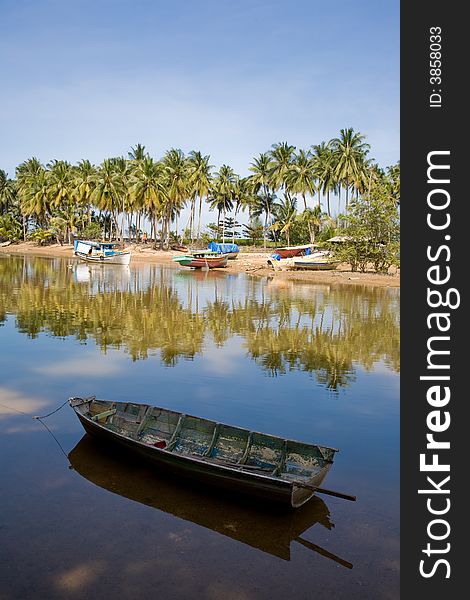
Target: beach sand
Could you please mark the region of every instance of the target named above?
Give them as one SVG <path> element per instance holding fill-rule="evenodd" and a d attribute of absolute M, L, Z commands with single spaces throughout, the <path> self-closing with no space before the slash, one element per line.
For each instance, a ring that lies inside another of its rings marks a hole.
<path fill-rule="evenodd" d="M 399 270 L 393 269 L 387 276 L 371 272 L 362 273 L 351 271 L 346 264 L 340 264 L 336 270 L 326 271 L 275 271 L 266 264 L 270 251 L 266 252 L 240 252 L 237 260 L 229 260 L 226 268 L 217 271 L 232 273 L 245 273 L 257 276 L 270 276 L 281 285 L 283 281 L 297 281 L 326 284 L 360 285 L 387 287 L 400 287 Z M 0 254 L 14 254 L 50 257 L 62 257 L 77 260 L 73 256 L 73 246 L 56 244 L 42 247 L 33 242 L 26 242 L 0 247 Z M 172 257 L 182 252 L 154 250 L 149 244 L 131 245 L 127 248 L 132 250 L 131 264 L 138 263 L 168 264 L 176 269 L 187 268 L 179 266 L 171 261 Z"/>

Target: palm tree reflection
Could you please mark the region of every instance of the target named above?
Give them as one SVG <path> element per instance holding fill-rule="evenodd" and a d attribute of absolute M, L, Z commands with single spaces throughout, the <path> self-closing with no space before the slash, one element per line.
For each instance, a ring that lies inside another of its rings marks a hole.
<path fill-rule="evenodd" d="M 86 278 L 81 264 L 69 265 L 63 260 L 29 259 L 17 257 L 0 261 L 0 318 L 3 322 L 8 314 L 15 314 L 17 329 L 34 339 L 43 331 L 58 337 L 75 336 L 81 343 L 92 338 L 105 354 L 109 348 L 123 348 L 135 362 L 159 351 L 160 360 L 171 367 L 181 359 L 191 360 L 203 353 L 207 343 L 222 349 L 230 339 L 237 337 L 251 359 L 270 375 L 275 376 L 296 370 L 313 374 L 317 382 L 333 390 L 347 386 L 355 380 L 356 364 L 369 371 L 380 360 L 392 371 L 399 372 L 399 297 L 393 290 L 379 288 L 294 286 L 286 289 L 272 286 L 264 280 L 238 278 L 244 290 L 232 292 L 227 279 L 214 277 L 209 273 L 201 279 L 158 267 L 127 269 L 90 269 Z"/>

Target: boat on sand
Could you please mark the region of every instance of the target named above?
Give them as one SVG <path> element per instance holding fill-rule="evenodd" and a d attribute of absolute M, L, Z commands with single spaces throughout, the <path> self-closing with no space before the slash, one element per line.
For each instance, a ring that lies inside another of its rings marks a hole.
<path fill-rule="evenodd" d="M 131 252 L 128 250 L 120 250 L 117 248 L 118 244 L 109 242 L 100 242 L 81 240 L 74 240 L 74 255 L 85 262 L 97 264 L 112 264 L 129 265 L 131 256 Z"/>
<path fill-rule="evenodd" d="M 172 258 L 173 262 L 176 262 L 182 266 L 199 269 L 200 268 L 204 269 L 223 268 L 227 266 L 228 259 L 227 255 L 211 251 L 204 250 L 202 251 L 195 251 L 192 253 L 184 254 L 180 256 L 176 256 Z"/>
<path fill-rule="evenodd" d="M 312 252 L 319 247 L 314 244 L 306 244 L 308 245 L 291 246 L 276 248 L 274 252 L 282 259 L 290 258 L 296 256 L 302 256 Z"/>

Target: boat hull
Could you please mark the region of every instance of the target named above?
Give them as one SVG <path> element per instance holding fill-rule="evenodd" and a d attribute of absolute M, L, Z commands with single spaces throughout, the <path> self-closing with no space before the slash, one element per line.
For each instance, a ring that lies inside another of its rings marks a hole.
<path fill-rule="evenodd" d="M 292 487 L 288 482 L 270 481 L 254 481 L 246 477 L 246 473 L 241 472 L 235 473 L 229 473 L 216 465 L 212 465 L 183 456 L 170 453 L 147 445 L 116 434 L 94 423 L 79 413 L 76 413 L 86 432 L 101 442 L 107 444 L 114 444 L 153 464 L 157 468 L 167 473 L 188 479 L 197 480 L 198 483 L 232 490 L 238 493 L 252 496 L 287 506 L 291 506 Z"/>
<path fill-rule="evenodd" d="M 244 494 L 274 503 L 296 508 L 308 501 L 320 485 L 330 469 L 336 449 L 287 440 L 230 426 L 148 405 L 73 398 L 69 402 L 86 432 L 105 444 L 119 446 L 137 457 L 144 459 L 160 469 L 183 478 L 197 481 L 198 485 L 222 487 L 238 494 Z M 310 469 L 309 474 L 298 480 L 297 470 Z M 285 476 L 274 474 L 280 467 L 287 470 Z M 282 447 L 283 455 L 277 454 L 279 463 L 271 460 Z M 244 459 L 240 463 L 240 451 L 244 452 Z"/>
<path fill-rule="evenodd" d="M 281 259 L 291 258 L 304 255 L 308 250 L 313 251 L 316 245 L 303 245 L 305 246 L 300 246 L 284 247 L 275 249 L 275 253 L 279 255 Z"/>
<path fill-rule="evenodd" d="M 206 268 L 210 269 L 217 268 L 223 268 L 227 266 L 228 257 L 224 255 L 220 257 L 213 257 L 203 258 L 187 256 L 173 258 L 173 261 L 176 262 L 182 266 L 199 269 L 202 268 Z"/>
<path fill-rule="evenodd" d="M 310 270 L 332 270 L 336 269 L 339 263 L 337 262 L 331 263 L 333 262 L 312 262 L 294 261 L 291 268 L 297 269 Z"/>
<path fill-rule="evenodd" d="M 87 263 L 98 264 L 110 264 L 129 265 L 131 257 L 131 252 L 126 252 L 118 253 L 113 255 L 105 256 L 96 256 L 84 254 L 79 252 L 75 252 L 75 256 Z"/>

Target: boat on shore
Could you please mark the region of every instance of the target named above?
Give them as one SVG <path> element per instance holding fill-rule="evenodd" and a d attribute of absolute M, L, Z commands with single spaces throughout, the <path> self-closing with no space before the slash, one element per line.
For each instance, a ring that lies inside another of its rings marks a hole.
<path fill-rule="evenodd" d="M 291 269 L 310 270 L 335 270 L 340 263 L 339 259 L 335 261 L 332 257 L 331 252 L 327 251 L 320 251 L 311 255 L 293 258 L 290 267 Z"/>
<path fill-rule="evenodd" d="M 272 503 L 297 508 L 304 504 L 318 492 L 351 499 L 355 498 L 320 488 L 330 468 L 337 450 L 333 448 L 291 440 L 213 421 L 146 404 L 119 402 L 73 397 L 68 401 L 87 433 L 110 445 L 117 445 L 167 471 L 195 480 L 199 484 L 227 488 L 234 492 L 251 495 Z"/>
<path fill-rule="evenodd" d="M 314 244 L 306 244 L 308 245 L 291 246 L 276 248 L 274 252 L 276 254 L 282 259 L 291 258 L 297 256 L 302 256 L 310 253 L 314 251 L 318 246 Z"/>
<path fill-rule="evenodd" d="M 227 266 L 228 259 L 227 255 L 207 250 L 200 251 L 196 251 L 178 256 L 173 257 L 171 261 L 176 262 L 182 266 L 199 269 L 200 268 L 208 269 L 217 268 L 223 268 Z"/>
<path fill-rule="evenodd" d="M 118 244 L 109 242 L 100 242 L 81 240 L 74 240 L 74 255 L 85 262 L 97 264 L 112 264 L 129 265 L 131 257 L 131 252 L 128 250 L 120 250 L 117 248 Z"/>
<path fill-rule="evenodd" d="M 237 244 L 233 243 L 218 243 L 213 241 L 208 245 L 208 249 L 219 254 L 223 254 L 227 255 L 228 260 L 232 260 L 237 259 L 239 252 L 239 248 Z"/>
<path fill-rule="evenodd" d="M 276 271 L 293 270 L 335 270 L 340 263 L 340 261 L 333 259 L 331 252 L 327 250 L 320 250 L 307 255 L 282 259 L 279 258 L 275 255 L 271 255 L 267 260 L 267 264 Z"/>

